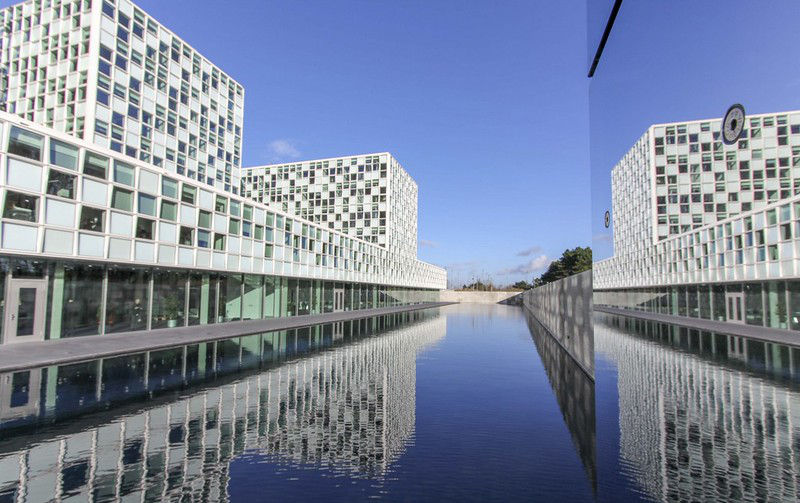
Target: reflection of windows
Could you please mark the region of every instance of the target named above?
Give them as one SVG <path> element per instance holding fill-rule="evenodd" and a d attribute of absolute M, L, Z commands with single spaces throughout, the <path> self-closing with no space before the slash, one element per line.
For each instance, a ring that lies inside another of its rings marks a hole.
<path fill-rule="evenodd" d="M 83 169 L 84 174 L 100 178 L 105 179 L 109 160 L 106 157 L 86 151 Z"/>
<path fill-rule="evenodd" d="M 132 211 L 133 201 L 133 195 L 132 191 L 125 190 L 118 187 L 114 187 L 112 194 L 111 204 L 112 208 L 127 211 Z"/>
<path fill-rule="evenodd" d="M 78 148 L 51 138 L 50 145 L 50 163 L 72 170 L 76 170 L 78 163 Z"/>
<path fill-rule="evenodd" d="M 74 199 L 75 195 L 75 184 L 76 176 L 51 169 L 49 173 L 46 192 L 50 195 L 54 195 L 65 198 Z"/>
<path fill-rule="evenodd" d="M 3 217 L 18 220 L 33 222 L 38 220 L 37 212 L 38 202 L 38 197 L 28 195 L 9 191 L 7 191 L 6 196 Z"/>
<path fill-rule="evenodd" d="M 180 229 L 179 240 L 179 244 L 183 245 L 192 246 L 193 244 L 193 229 L 189 227 L 181 226 Z"/>
<path fill-rule="evenodd" d="M 154 228 L 155 222 L 152 220 L 140 217 L 137 219 L 136 234 L 137 238 L 150 240 L 154 239 Z"/>
<path fill-rule="evenodd" d="M 105 211 L 103 210 L 84 206 L 81 210 L 80 222 L 79 229 L 100 232 L 104 230 Z"/>
<path fill-rule="evenodd" d="M 41 161 L 41 153 L 43 149 L 44 137 L 40 135 L 12 126 L 11 128 L 8 149 L 8 153 L 35 160 Z"/>

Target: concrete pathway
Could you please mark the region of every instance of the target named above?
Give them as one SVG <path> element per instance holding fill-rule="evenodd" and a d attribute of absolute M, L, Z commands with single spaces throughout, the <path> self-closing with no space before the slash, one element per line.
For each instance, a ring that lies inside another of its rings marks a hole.
<path fill-rule="evenodd" d="M 633 318 L 659 322 L 695 329 L 729 335 L 739 336 L 757 340 L 794 346 L 800 346 L 800 332 L 766 327 L 694 318 L 624 309 L 594 305 L 594 311 Z"/>
<path fill-rule="evenodd" d="M 329 323 L 347 321 L 445 306 L 453 302 L 429 302 L 420 304 L 311 315 L 242 321 L 217 324 L 128 332 L 99 336 L 92 336 L 13 344 L 0 346 L 0 373 L 23 369 L 64 364 L 186 345 L 266 332 L 299 328 Z"/>

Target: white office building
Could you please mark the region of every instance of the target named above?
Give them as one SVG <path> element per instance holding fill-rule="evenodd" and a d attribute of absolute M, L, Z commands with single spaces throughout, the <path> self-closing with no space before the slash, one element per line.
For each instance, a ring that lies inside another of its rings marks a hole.
<path fill-rule="evenodd" d="M 32 122 L 54 128 L 171 172 L 186 176 L 204 185 L 238 194 L 244 95 L 243 87 L 174 34 L 127 0 L 29 0 L 0 11 L 0 65 L 5 71 L 0 77 L 0 108 Z"/>
<path fill-rule="evenodd" d="M 615 256 L 593 264 L 593 287 L 597 290 L 594 302 L 671 314 L 796 330 L 800 329 L 800 111 L 750 115 L 739 141 L 727 146 L 720 139 L 721 119 L 652 125 L 612 170 L 612 210 Z"/>
<path fill-rule="evenodd" d="M 391 251 L 411 256 L 417 256 L 417 223 L 418 189 L 417 184 L 392 155 L 387 152 L 244 168 L 242 172 L 243 194 L 324 226 L 379 245 Z"/>
<path fill-rule="evenodd" d="M 8 72 L 1 77 L 6 111 L 0 111 L 0 294 L 4 309 L 0 334 L 5 343 L 370 308 L 434 300 L 447 283 L 445 270 L 418 260 L 415 253 L 379 243 L 371 233 L 351 233 L 350 225 L 338 229 L 317 218 L 316 199 L 306 218 L 268 201 L 262 203 L 241 195 L 239 174 L 243 88 L 127 0 L 69 1 L 32 0 L 3 10 L 2 57 Z M 391 175 L 387 186 L 369 177 L 352 179 L 346 219 L 352 223 L 350 207 L 379 214 L 374 227 L 380 231 L 381 211 L 391 214 L 392 203 L 404 207 L 394 215 L 408 225 L 392 224 L 404 237 L 393 242 L 416 243 L 416 184 L 404 173 Z M 383 153 L 368 158 L 379 176 L 382 156 L 392 173 L 396 162 Z M 370 198 L 352 186 L 370 180 Z M 397 201 L 372 197 L 384 187 Z"/>

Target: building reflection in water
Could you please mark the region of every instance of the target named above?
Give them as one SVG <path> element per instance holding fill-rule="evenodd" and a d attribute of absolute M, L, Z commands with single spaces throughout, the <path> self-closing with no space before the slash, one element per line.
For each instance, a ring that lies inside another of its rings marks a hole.
<path fill-rule="evenodd" d="M 547 330 L 527 309 L 523 309 L 528 327 L 556 398 L 564 420 L 591 484 L 593 491 L 597 491 L 596 444 L 595 399 L 595 387 L 593 381 Z"/>
<path fill-rule="evenodd" d="M 94 501 L 225 500 L 230 460 L 250 449 L 276 458 L 281 462 L 334 469 L 354 477 L 380 477 L 409 444 L 415 429 L 416 354 L 445 337 L 447 319 L 430 310 L 295 330 L 257 334 L 233 339 L 73 365 L 33 370 L 0 377 L 16 384 L 3 398 L 2 418 L 7 431 L 0 443 L 0 501 L 48 501 L 77 496 Z M 64 416 L 84 413 L 81 417 L 57 421 Z M 43 428 L 38 422 L 55 420 L 55 424 Z M 96 406 L 116 405 L 103 413 Z M 183 387 L 182 394 L 163 391 Z M 40 429 L 30 433 L 32 423 Z"/>
<path fill-rule="evenodd" d="M 605 315 L 595 315 L 595 350 L 614 363 L 618 370 L 620 449 L 621 463 L 648 496 L 659 501 L 798 501 L 800 497 L 800 368 L 800 348 L 749 340 L 744 338 L 698 331 L 659 323 Z"/>

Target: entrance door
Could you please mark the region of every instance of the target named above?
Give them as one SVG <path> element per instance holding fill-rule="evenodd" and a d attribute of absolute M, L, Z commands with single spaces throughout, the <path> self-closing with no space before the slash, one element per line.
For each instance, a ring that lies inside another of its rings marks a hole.
<path fill-rule="evenodd" d="M 334 288 L 334 312 L 339 312 L 344 310 L 344 290 L 340 288 Z"/>
<path fill-rule="evenodd" d="M 44 321 L 47 280 L 39 279 L 10 279 L 8 287 L 4 329 L 4 343 L 11 343 L 37 341 L 44 341 Z"/>
<path fill-rule="evenodd" d="M 744 297 L 743 293 L 726 293 L 726 302 L 727 322 L 744 324 Z"/>

